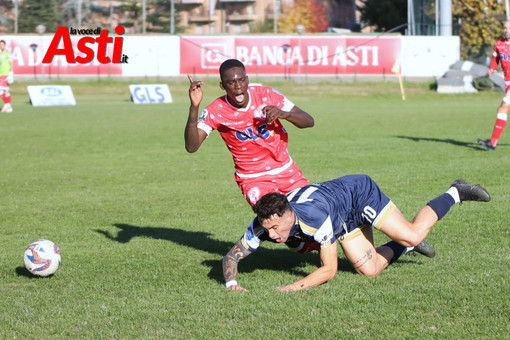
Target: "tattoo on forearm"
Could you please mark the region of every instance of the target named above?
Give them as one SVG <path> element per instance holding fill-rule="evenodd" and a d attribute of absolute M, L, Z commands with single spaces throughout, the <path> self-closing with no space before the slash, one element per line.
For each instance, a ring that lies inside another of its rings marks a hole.
<path fill-rule="evenodd" d="M 222 261 L 223 273 L 225 281 L 226 282 L 233 280 L 236 280 L 238 272 L 238 262 L 251 253 L 242 245 L 240 241 L 238 241 L 225 256 Z"/>
<path fill-rule="evenodd" d="M 353 265 L 355 268 L 359 268 L 363 266 L 365 264 L 373 258 L 372 250 L 370 250 L 366 252 L 366 254 L 353 263 Z"/>

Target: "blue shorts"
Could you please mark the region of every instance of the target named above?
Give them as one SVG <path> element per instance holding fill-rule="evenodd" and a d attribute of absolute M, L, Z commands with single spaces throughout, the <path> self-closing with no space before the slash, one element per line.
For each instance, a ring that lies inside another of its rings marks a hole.
<path fill-rule="evenodd" d="M 314 203 L 302 204 L 298 204 L 299 197 L 295 197 L 291 200 L 291 204 L 297 212 L 298 216 L 311 226 L 319 228 L 322 222 L 329 214 L 334 230 L 335 238 L 339 239 L 343 235 L 347 234 L 364 225 L 372 225 L 379 230 L 386 219 L 396 207 L 390 199 L 383 193 L 375 182 L 368 175 L 348 175 L 346 176 L 329 181 L 310 185 L 319 189 L 312 196 Z M 300 191 L 305 191 L 307 187 L 303 187 Z M 324 207 L 318 210 L 317 207 Z"/>

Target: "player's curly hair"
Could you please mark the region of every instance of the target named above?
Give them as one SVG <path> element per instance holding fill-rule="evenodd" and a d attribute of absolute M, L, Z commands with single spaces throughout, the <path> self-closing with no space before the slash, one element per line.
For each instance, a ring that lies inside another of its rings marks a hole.
<path fill-rule="evenodd" d="M 292 210 L 292 209 L 285 195 L 278 193 L 270 193 L 261 197 L 253 207 L 252 209 L 258 217 L 260 221 L 266 220 L 267 219 L 275 214 L 280 217 L 287 211 Z"/>

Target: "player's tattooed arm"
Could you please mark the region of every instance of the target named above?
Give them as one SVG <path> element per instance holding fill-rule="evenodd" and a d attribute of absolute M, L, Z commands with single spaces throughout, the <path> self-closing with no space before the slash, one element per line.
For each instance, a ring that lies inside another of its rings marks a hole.
<path fill-rule="evenodd" d="M 250 254 L 252 253 L 242 245 L 241 240 L 239 240 L 229 251 L 225 256 L 222 261 L 223 273 L 225 282 L 230 282 L 228 281 L 236 280 L 238 272 L 238 262 Z"/>

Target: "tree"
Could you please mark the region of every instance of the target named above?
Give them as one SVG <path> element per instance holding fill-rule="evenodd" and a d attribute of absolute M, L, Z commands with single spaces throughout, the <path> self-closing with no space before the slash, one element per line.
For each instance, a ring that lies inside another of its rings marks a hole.
<path fill-rule="evenodd" d="M 169 0 L 154 0 L 150 5 L 150 9 L 147 10 L 148 14 L 146 20 L 151 25 L 147 28 L 147 32 L 170 33 L 171 16 L 171 4 Z M 185 28 L 179 26 L 180 19 L 179 12 L 181 6 L 180 3 L 175 2 L 174 5 L 174 21 L 175 19 L 174 25 L 175 33 L 180 33 L 184 32 Z"/>
<path fill-rule="evenodd" d="M 6 31 L 10 29 L 14 26 L 13 24 L 13 20 L 9 19 L 9 14 L 14 6 L 12 0 L 0 0 L 0 31 Z"/>
<path fill-rule="evenodd" d="M 315 0 L 294 0 L 294 6 L 285 5 L 282 10 L 283 14 L 278 20 L 279 32 L 284 33 L 291 33 L 296 32 L 296 25 L 303 25 L 305 28 L 305 32 L 322 32 L 326 31 L 329 25 L 329 21 L 327 17 L 325 8 Z"/>
<path fill-rule="evenodd" d="M 35 33 L 35 26 L 42 25 L 46 26 L 46 32 L 55 32 L 59 26 L 64 26 L 65 22 L 63 17 L 59 10 L 57 0 L 24 0 L 19 6 L 18 29 L 20 33 Z"/>
<path fill-rule="evenodd" d="M 363 6 L 359 6 L 358 9 L 361 14 L 361 21 L 365 23 L 365 26 L 374 26 L 376 31 L 380 31 L 382 32 L 391 30 L 403 24 L 407 23 L 407 0 L 363 0 Z M 397 31 L 405 34 L 405 26 Z"/>
<path fill-rule="evenodd" d="M 496 39 L 501 36 L 503 31 L 501 23 L 502 18 L 498 19 L 497 15 L 505 13 L 505 5 L 503 1 L 493 0 L 464 0 L 462 1 L 455 1 L 453 5 L 453 13 L 455 17 L 461 24 L 459 33 L 461 44 L 461 58 L 466 59 L 485 64 L 491 53 Z"/>
<path fill-rule="evenodd" d="M 250 33 L 273 33 L 274 31 L 274 24 L 273 20 L 269 18 L 265 18 L 265 20 L 263 21 L 257 21 L 251 24 L 250 25 Z"/>

